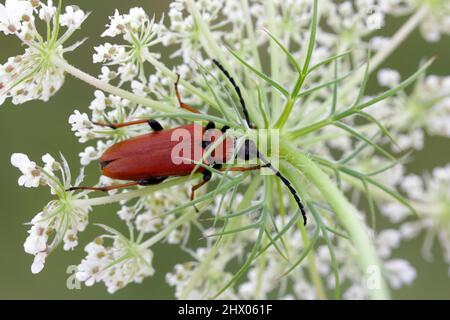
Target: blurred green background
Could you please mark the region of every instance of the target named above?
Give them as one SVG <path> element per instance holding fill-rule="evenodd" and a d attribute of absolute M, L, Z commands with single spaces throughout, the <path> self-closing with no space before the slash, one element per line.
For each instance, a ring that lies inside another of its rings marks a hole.
<path fill-rule="evenodd" d="M 31 159 L 40 161 L 40 157 L 47 152 L 55 156 L 61 151 L 74 169 L 79 167 L 78 153 L 84 149 L 71 132 L 67 119 L 74 109 L 87 111 L 95 89 L 69 76 L 62 89 L 47 103 L 34 101 L 17 107 L 8 102 L 0 107 L 0 171 L 0 299 L 173 299 L 173 290 L 165 282 L 165 274 L 172 270 L 174 264 L 185 261 L 188 257 L 174 246 L 160 245 L 155 247 L 154 265 L 156 270 L 155 276 L 148 278 L 140 285 L 132 284 L 110 296 L 101 284 L 79 290 L 68 290 L 66 286 L 68 275 L 66 271 L 67 266 L 77 264 L 84 256 L 83 246 L 100 232 L 98 228 L 92 225 L 80 237 L 80 244 L 74 252 L 56 250 L 48 259 L 45 269 L 39 275 L 32 275 L 30 271 L 32 256 L 25 254 L 22 247 L 28 227 L 24 223 L 30 220 L 49 200 L 48 190 L 19 188 L 16 181 L 20 173 L 10 165 L 10 155 L 15 152 L 27 153 Z M 108 16 L 113 14 L 115 8 L 124 11 L 134 6 L 142 6 L 151 16 L 154 12 L 158 18 L 167 10 L 169 1 L 134 0 L 130 1 L 111 0 L 105 1 L 74 0 L 69 3 L 80 6 L 85 11 L 93 12 L 74 38 L 90 37 L 85 44 L 74 53 L 64 56 L 74 65 L 95 75 L 100 74 L 100 66 L 92 63 L 93 46 L 106 41 L 98 36 L 103 32 Z M 419 256 L 423 239 L 417 239 L 403 245 L 394 255 L 405 257 L 417 268 L 419 276 L 412 286 L 394 293 L 394 298 L 403 299 L 417 298 L 432 299 L 450 299 L 450 280 L 447 267 L 443 262 L 439 248 L 434 246 L 434 261 L 426 262 Z M 450 75 L 450 38 L 446 38 L 438 44 L 425 43 L 417 31 L 382 65 L 400 70 L 403 76 L 412 73 L 417 67 L 422 57 L 438 56 L 437 60 L 428 71 L 435 74 Z M 446 139 L 427 138 L 425 150 L 415 154 L 409 168 L 413 171 L 420 172 L 449 162 L 450 150 Z M 15 37 L 6 37 L 2 34 L 0 38 L 0 61 L 5 61 L 7 57 L 19 54 L 23 49 Z M 100 221 L 110 215 L 108 221 L 119 221 L 114 207 L 96 207 L 90 221 Z M 379 34 L 391 35 L 405 19 L 387 20 L 387 25 Z M 93 163 L 87 172 L 87 184 L 95 182 L 99 170 Z M 369 90 L 375 93 L 378 89 L 372 76 Z"/>

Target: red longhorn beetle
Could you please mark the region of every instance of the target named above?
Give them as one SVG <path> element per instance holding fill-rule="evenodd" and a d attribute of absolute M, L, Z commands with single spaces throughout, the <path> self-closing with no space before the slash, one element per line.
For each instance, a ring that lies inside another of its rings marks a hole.
<path fill-rule="evenodd" d="M 104 152 L 100 159 L 100 163 L 102 174 L 113 179 L 132 181 L 128 183 L 103 187 L 73 187 L 67 191 L 84 190 L 105 191 L 139 185 L 143 186 L 157 184 L 169 177 L 190 175 L 197 168 L 203 175 L 202 181 L 192 187 L 191 200 L 194 200 L 194 192 L 210 180 L 212 174 L 210 170 L 195 163 L 201 162 L 206 165 L 222 171 L 245 171 L 256 170 L 262 167 L 270 168 L 282 181 L 288 188 L 292 194 L 303 216 L 304 224 L 307 220 L 304 207 L 296 191 L 291 185 L 289 181 L 260 154 L 254 142 L 249 139 L 245 140 L 241 148 L 237 153 L 237 157 L 247 160 L 257 158 L 262 162 L 262 166 L 222 168 L 222 163 L 208 163 L 203 160 L 203 151 L 214 142 L 205 140 L 205 133 L 209 130 L 215 130 L 215 124 L 211 121 L 204 127 L 200 127 L 201 135 L 195 134 L 195 125 L 186 125 L 171 129 L 164 130 L 159 122 L 155 120 L 140 120 L 125 123 L 113 124 L 94 123 L 98 125 L 105 126 L 115 129 L 127 126 L 147 123 L 154 132 L 134 137 L 120 142 L 113 145 Z M 180 142 L 172 140 L 172 133 L 178 129 L 187 130 L 192 138 L 189 142 L 192 146 L 199 146 L 202 152 L 198 155 L 191 157 L 194 161 L 187 163 L 175 164 L 172 158 L 172 149 Z M 218 61 L 212 60 L 215 64 L 224 74 L 233 86 L 239 98 L 247 124 L 251 128 L 256 128 L 251 123 L 247 109 L 239 87 L 230 75 Z M 223 152 L 223 163 L 227 163 L 230 154 L 234 154 L 234 140 L 225 137 L 214 149 Z M 179 76 L 174 87 L 180 107 L 194 113 L 199 113 L 196 109 L 182 102 L 178 88 Z M 223 126 L 220 135 L 224 134 L 229 127 Z"/>

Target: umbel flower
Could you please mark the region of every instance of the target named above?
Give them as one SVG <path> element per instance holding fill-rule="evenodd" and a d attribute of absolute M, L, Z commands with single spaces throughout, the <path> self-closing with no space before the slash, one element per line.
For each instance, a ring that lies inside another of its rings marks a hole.
<path fill-rule="evenodd" d="M 158 119 L 165 129 L 196 121 L 231 127 L 225 135 L 237 140 L 252 139 L 268 159 L 278 159 L 277 168 L 302 200 L 308 213 L 309 223 L 304 227 L 296 202 L 277 176 L 213 170 L 212 187 L 198 190 L 195 199 L 188 198 L 190 183 L 195 184 L 198 174 L 170 178 L 157 185 L 113 190 L 101 196 L 89 191 L 77 192 L 67 191 L 81 183 L 81 177 L 72 184 L 68 164 L 45 155 L 43 168 L 19 153 L 10 160 L 21 172 L 18 184 L 27 187 L 49 186 L 56 200 L 51 201 L 33 220 L 24 249 L 35 256 L 32 272 L 40 271 L 48 254 L 61 242 L 66 250 L 74 249 L 89 220 L 99 222 L 105 231 L 85 247 L 86 257 L 78 264 L 77 278 L 88 286 L 103 282 L 110 294 L 153 275 L 153 247 L 160 243 L 173 244 L 190 255 L 187 261 L 180 259 L 171 271 L 165 270 L 167 283 L 173 287 L 177 298 L 284 299 L 368 298 L 385 299 L 390 297 L 390 291 L 409 286 L 419 274 L 411 263 L 396 254 L 403 243 L 424 231 L 438 238 L 448 257 L 448 180 L 444 169 L 434 171 L 431 177 L 412 176 L 404 164 L 414 151 L 424 148 L 425 135 L 438 135 L 448 139 L 449 97 L 448 75 L 425 74 L 432 61 L 428 59 L 404 76 L 382 64 L 418 27 L 427 41 L 436 41 L 448 31 L 443 27 L 450 17 L 446 1 L 328 1 L 307 0 L 271 1 L 249 0 L 210 1 L 177 0 L 170 3 L 167 20 L 156 18 L 142 8 L 132 8 L 126 13 L 112 10 L 105 30 L 98 31 L 106 40 L 91 50 L 93 62 L 101 65 L 101 73 L 97 78 L 69 64 L 62 55 L 75 47 L 65 47 L 66 39 L 79 27 L 86 16 L 81 9 L 36 1 L 7 1 L 1 10 L 2 32 L 16 34 L 27 47 L 31 59 L 43 62 L 41 68 L 22 81 L 14 81 L 14 70 L 22 70 L 24 57 L 11 67 L 3 66 L 0 78 L 3 99 L 10 97 L 18 104 L 31 99 L 47 99 L 61 86 L 66 72 L 96 88 L 88 108 L 74 106 L 68 121 L 75 136 L 84 145 L 79 153 L 82 168 L 98 160 L 106 149 L 115 143 L 149 132 L 146 124 L 116 128 L 116 124 L 146 119 Z M 108 217 L 95 217 L 95 205 L 120 204 L 112 210 L 123 222 L 127 235 L 110 227 Z M 408 16 L 404 24 L 388 37 L 378 37 L 376 31 L 397 16 Z M 37 34 L 34 21 L 39 19 L 51 26 L 48 37 Z M 173 86 L 177 80 L 184 104 L 190 104 L 195 113 L 181 109 Z M 384 91 L 368 95 L 365 88 L 373 76 Z M 382 229 L 376 223 L 380 211 L 394 224 Z M 253 138 L 264 133 L 273 141 L 279 139 L 277 147 Z M 96 187 L 121 183 L 100 175 Z M 20 7 L 27 17 L 7 13 L 15 6 Z M 218 61 L 233 81 L 229 80 L 213 61 Z M 43 75 L 60 79 L 51 86 Z M 163 49 L 170 54 L 162 60 L 159 53 Z M 242 101 L 246 104 L 248 114 L 242 114 Z M 66 34 L 59 35 L 59 27 L 67 28 Z"/>
<path fill-rule="evenodd" d="M 108 289 L 108 293 L 112 293 L 132 282 L 140 283 L 146 277 L 153 275 L 154 271 L 152 264 L 153 254 L 151 250 L 139 246 L 139 244 L 132 242 L 115 230 L 108 227 L 103 227 L 111 233 L 99 237 L 85 247 L 87 255 L 78 267 L 78 271 L 76 275 L 77 279 L 84 282 L 88 287 L 97 282 L 104 282 Z M 112 246 L 104 246 L 104 240 L 112 240 Z"/>
<path fill-rule="evenodd" d="M 82 200 L 87 197 L 82 193 L 75 195 L 68 194 L 65 190 L 71 186 L 71 174 L 66 161 L 62 156 L 62 162 L 58 162 L 51 156 L 47 154 L 42 157 L 42 161 L 45 163 L 44 167 L 39 166 L 25 155 L 25 154 L 12 154 L 11 163 L 21 171 L 22 175 L 19 179 L 19 185 L 29 188 L 44 186 L 50 187 L 51 193 L 57 195 L 58 199 L 50 202 L 31 220 L 29 234 L 24 244 L 25 252 L 34 255 L 34 261 L 31 268 L 32 273 L 38 273 L 43 269 L 46 258 L 59 244 L 64 243 L 64 251 L 73 250 L 78 244 L 77 234 L 85 229 L 88 223 L 88 215 L 91 207 L 83 204 Z M 76 180 L 75 185 L 79 185 L 82 181 L 83 177 L 83 171 Z M 60 173 L 60 178 L 56 175 Z"/>
<path fill-rule="evenodd" d="M 25 53 L 9 58 L 0 68 L 0 105 L 9 97 L 14 104 L 21 104 L 28 101 L 37 99 L 46 101 L 61 88 L 64 81 L 64 71 L 52 63 L 52 57 L 56 56 L 62 58 L 64 53 L 74 50 L 81 42 L 65 48 L 67 41 L 75 30 L 79 29 L 87 15 L 80 9 L 70 6 L 66 7 L 65 13 L 61 12 L 61 8 L 57 9 L 50 0 L 46 4 L 40 1 L 14 0 L 7 0 L 4 5 L 0 3 L 0 31 L 7 35 L 15 35 L 25 47 Z M 43 35 L 38 31 L 39 23 L 47 26 L 47 34 Z M 66 30 L 62 33 L 62 29 Z"/>

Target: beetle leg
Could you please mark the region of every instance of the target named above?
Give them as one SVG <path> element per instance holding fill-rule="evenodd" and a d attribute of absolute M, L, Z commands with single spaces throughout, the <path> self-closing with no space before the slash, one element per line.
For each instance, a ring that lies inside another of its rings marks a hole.
<path fill-rule="evenodd" d="M 180 78 L 180 76 L 181 75 L 177 74 L 177 79 L 174 85 L 176 95 L 180 108 L 187 110 L 194 113 L 200 113 L 200 112 L 191 106 L 182 102 L 181 95 L 179 91 L 178 86 Z"/>
<path fill-rule="evenodd" d="M 207 131 L 211 129 L 215 129 L 215 123 L 211 121 L 209 121 L 205 128 L 205 131 Z"/>
<path fill-rule="evenodd" d="M 113 185 L 102 187 L 72 187 L 66 190 L 67 191 L 90 190 L 93 191 L 102 191 L 104 192 L 118 189 L 125 188 L 138 185 L 140 183 L 138 182 L 129 182 L 131 183 Z"/>
<path fill-rule="evenodd" d="M 206 126 L 205 125 L 204 132 L 206 133 L 208 130 L 215 129 L 215 123 L 211 121 L 210 120 Z M 202 140 L 202 148 L 205 149 L 211 144 L 211 141 Z"/>
<path fill-rule="evenodd" d="M 147 121 L 149 125 L 152 129 L 152 130 L 156 132 L 157 131 L 162 131 L 163 129 L 162 125 L 157 121 L 152 119 Z"/>
<path fill-rule="evenodd" d="M 163 129 L 162 125 L 157 121 L 152 119 L 150 120 L 139 120 L 128 122 L 113 124 L 108 124 L 96 122 L 92 123 L 99 126 L 101 126 L 108 127 L 115 130 L 116 129 L 128 126 L 143 124 L 147 124 L 155 131 L 159 131 L 163 130 Z"/>
<path fill-rule="evenodd" d="M 153 178 L 141 180 L 138 181 L 138 184 L 142 186 L 155 185 L 160 183 L 164 181 L 167 177 L 155 177 L 157 178 Z"/>
<path fill-rule="evenodd" d="M 241 172 L 257 170 L 264 168 L 270 167 L 269 163 L 264 165 L 260 165 L 245 167 L 237 167 L 225 168 L 221 168 L 220 171 L 226 171 Z"/>
<path fill-rule="evenodd" d="M 140 185 L 142 186 L 155 185 L 160 183 L 164 181 L 167 177 L 156 177 L 158 178 L 154 178 L 136 181 L 131 182 L 123 184 L 119 184 L 102 187 L 72 187 L 65 191 L 89 190 L 94 191 L 102 191 L 104 192 L 134 186 Z"/>
<path fill-rule="evenodd" d="M 193 201 L 195 197 L 195 191 L 204 185 L 211 180 L 212 175 L 211 171 L 207 170 L 205 170 L 203 174 L 203 178 L 202 181 L 192 187 L 191 192 L 190 200 Z M 198 211 L 197 207 L 196 210 Z"/>

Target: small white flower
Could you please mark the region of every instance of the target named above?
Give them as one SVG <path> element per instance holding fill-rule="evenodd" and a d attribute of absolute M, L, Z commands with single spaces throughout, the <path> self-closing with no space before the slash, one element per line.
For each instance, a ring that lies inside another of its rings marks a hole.
<path fill-rule="evenodd" d="M 13 34 L 21 30 L 22 26 L 22 22 L 32 19 L 32 15 L 33 9 L 29 1 L 15 0 L 6 0 L 5 5 L 0 4 L 0 31 L 6 34 Z"/>
<path fill-rule="evenodd" d="M 121 46 L 117 45 L 113 45 L 109 43 L 105 43 L 105 44 L 100 46 L 94 47 L 94 48 L 96 52 L 93 56 L 93 62 L 96 63 L 102 63 L 109 62 L 113 61 L 118 63 L 124 60 L 125 58 L 125 48 Z"/>
<path fill-rule="evenodd" d="M 381 86 L 390 87 L 390 88 L 394 87 L 399 84 L 400 80 L 400 75 L 398 71 L 392 69 L 384 68 L 386 69 L 382 69 L 378 72 L 377 77 L 378 81 Z"/>
<path fill-rule="evenodd" d="M 30 222 L 31 226 L 28 231 L 28 235 L 24 243 L 24 252 L 35 256 L 32 268 L 32 273 L 37 273 L 41 271 L 44 265 L 47 254 L 56 248 L 59 243 L 63 241 L 65 250 L 71 250 L 78 244 L 77 237 L 77 232 L 84 231 L 88 222 L 88 214 L 91 209 L 89 205 L 84 204 L 82 200 L 87 196 L 82 193 L 74 195 L 65 191 L 71 187 L 71 175 L 66 160 L 62 157 L 62 165 L 58 162 L 49 154 L 44 155 L 42 159 L 45 163 L 45 171 L 47 175 L 41 174 L 42 170 L 24 154 L 13 154 L 11 158 L 11 163 L 20 169 L 23 174 L 19 179 L 19 184 L 29 187 L 36 187 L 42 184 L 50 186 L 53 194 L 57 194 L 59 198 L 48 203 Z M 83 173 L 76 180 L 75 186 L 82 182 Z M 56 174 L 56 171 L 60 171 L 61 180 Z"/>
<path fill-rule="evenodd" d="M 77 29 L 80 27 L 86 16 L 84 12 L 84 11 L 72 6 L 66 6 L 66 13 L 62 14 L 60 17 L 60 22 L 61 26 L 65 26 L 71 29 Z"/>
<path fill-rule="evenodd" d="M 126 222 L 130 222 L 134 217 L 135 213 L 135 211 L 134 207 L 122 206 L 118 212 L 117 213 L 117 214 L 120 218 Z"/>
<path fill-rule="evenodd" d="M 21 171 L 23 175 L 19 177 L 18 182 L 19 185 L 29 188 L 36 187 L 40 186 L 41 176 L 41 170 L 37 166 L 35 162 L 29 160 L 28 156 L 24 154 L 20 153 L 16 153 L 11 156 L 11 164 L 16 167 Z"/>
<path fill-rule="evenodd" d="M 43 156 L 42 157 L 42 161 L 45 163 L 44 170 L 49 173 L 62 169 L 60 163 L 55 160 L 51 155 L 47 153 Z"/>
<path fill-rule="evenodd" d="M 161 227 L 162 221 L 160 218 L 155 217 L 150 213 L 145 213 L 137 216 L 135 221 L 136 229 L 140 231 L 145 233 L 154 232 L 158 230 Z"/>
<path fill-rule="evenodd" d="M 63 242 L 64 240 L 64 247 L 63 247 L 65 251 L 73 250 L 78 244 L 77 232 L 75 231 L 69 230 L 65 233 L 64 237 Z"/>
<path fill-rule="evenodd" d="M 47 250 L 47 241 L 48 237 L 46 231 L 47 226 L 44 224 L 35 223 L 29 231 L 29 235 L 26 240 L 24 244 L 24 249 L 26 253 L 32 254 L 36 254 L 40 252 L 43 252 Z M 41 214 L 38 216 L 40 217 L 43 215 Z"/>
<path fill-rule="evenodd" d="M 356 284 L 354 284 L 343 293 L 343 299 L 348 300 L 362 300 L 366 299 L 367 295 L 367 291 L 360 285 Z"/>
<path fill-rule="evenodd" d="M 86 166 L 92 161 L 97 160 L 100 156 L 96 149 L 92 146 L 87 146 L 84 151 L 79 154 L 80 158 L 80 161 L 81 165 Z"/>
<path fill-rule="evenodd" d="M 79 137 L 79 141 L 82 143 L 87 142 L 87 141 L 96 137 L 96 134 L 92 131 L 93 125 L 86 113 L 81 113 L 76 109 L 73 114 L 69 118 L 69 122 L 72 126 L 72 131 L 74 131 L 76 136 Z"/>
<path fill-rule="evenodd" d="M 394 289 L 398 289 L 405 285 L 411 285 L 414 280 L 415 280 L 417 273 L 413 266 L 407 261 L 402 259 L 392 259 L 392 260 L 385 262 L 384 266 L 386 270 L 386 276 L 390 284 Z"/>
<path fill-rule="evenodd" d="M 47 256 L 47 253 L 43 252 L 39 252 L 41 253 L 36 254 L 34 258 L 34 260 L 31 267 L 31 272 L 34 274 L 40 273 L 44 267 Z"/>
<path fill-rule="evenodd" d="M 90 286 L 97 282 L 104 282 L 109 293 L 113 293 L 132 282 L 140 283 L 146 277 L 151 276 L 155 273 L 152 264 L 153 254 L 151 250 L 143 248 L 136 243 L 130 241 L 111 228 L 104 227 L 113 233 L 97 238 L 95 241 L 88 244 L 85 249 L 87 255 L 80 263 L 76 276 L 78 280 L 85 282 L 86 285 Z M 107 238 L 112 238 L 113 245 L 109 247 L 104 247 L 103 240 Z"/>
<path fill-rule="evenodd" d="M 53 2 L 52 0 L 48 0 L 47 4 L 41 3 L 41 8 L 39 11 L 39 18 L 47 22 L 51 22 L 52 18 L 55 16 L 57 8 L 54 5 L 53 7 Z"/>
<path fill-rule="evenodd" d="M 115 15 L 110 17 L 110 25 L 109 23 L 108 28 L 102 35 L 102 37 L 108 36 L 110 37 L 114 37 L 124 32 L 126 27 L 125 25 L 127 22 L 125 18 L 121 15 L 117 9 L 116 9 L 114 14 Z"/>
<path fill-rule="evenodd" d="M 381 206 L 381 210 L 383 214 L 387 216 L 392 223 L 397 223 L 403 220 L 410 215 L 411 215 L 410 209 L 401 204 L 392 202 L 391 202 L 384 204 Z"/>
<path fill-rule="evenodd" d="M 110 70 L 110 68 L 106 66 L 103 66 L 101 69 L 101 75 L 99 75 L 99 78 L 104 81 L 109 82 L 117 78 L 118 74 L 114 71 Z"/>
<path fill-rule="evenodd" d="M 376 238 L 376 244 L 378 253 L 381 258 L 386 258 L 390 256 L 393 249 L 397 248 L 399 246 L 401 239 L 401 233 L 398 231 L 394 229 L 387 229 L 381 231 Z"/>

